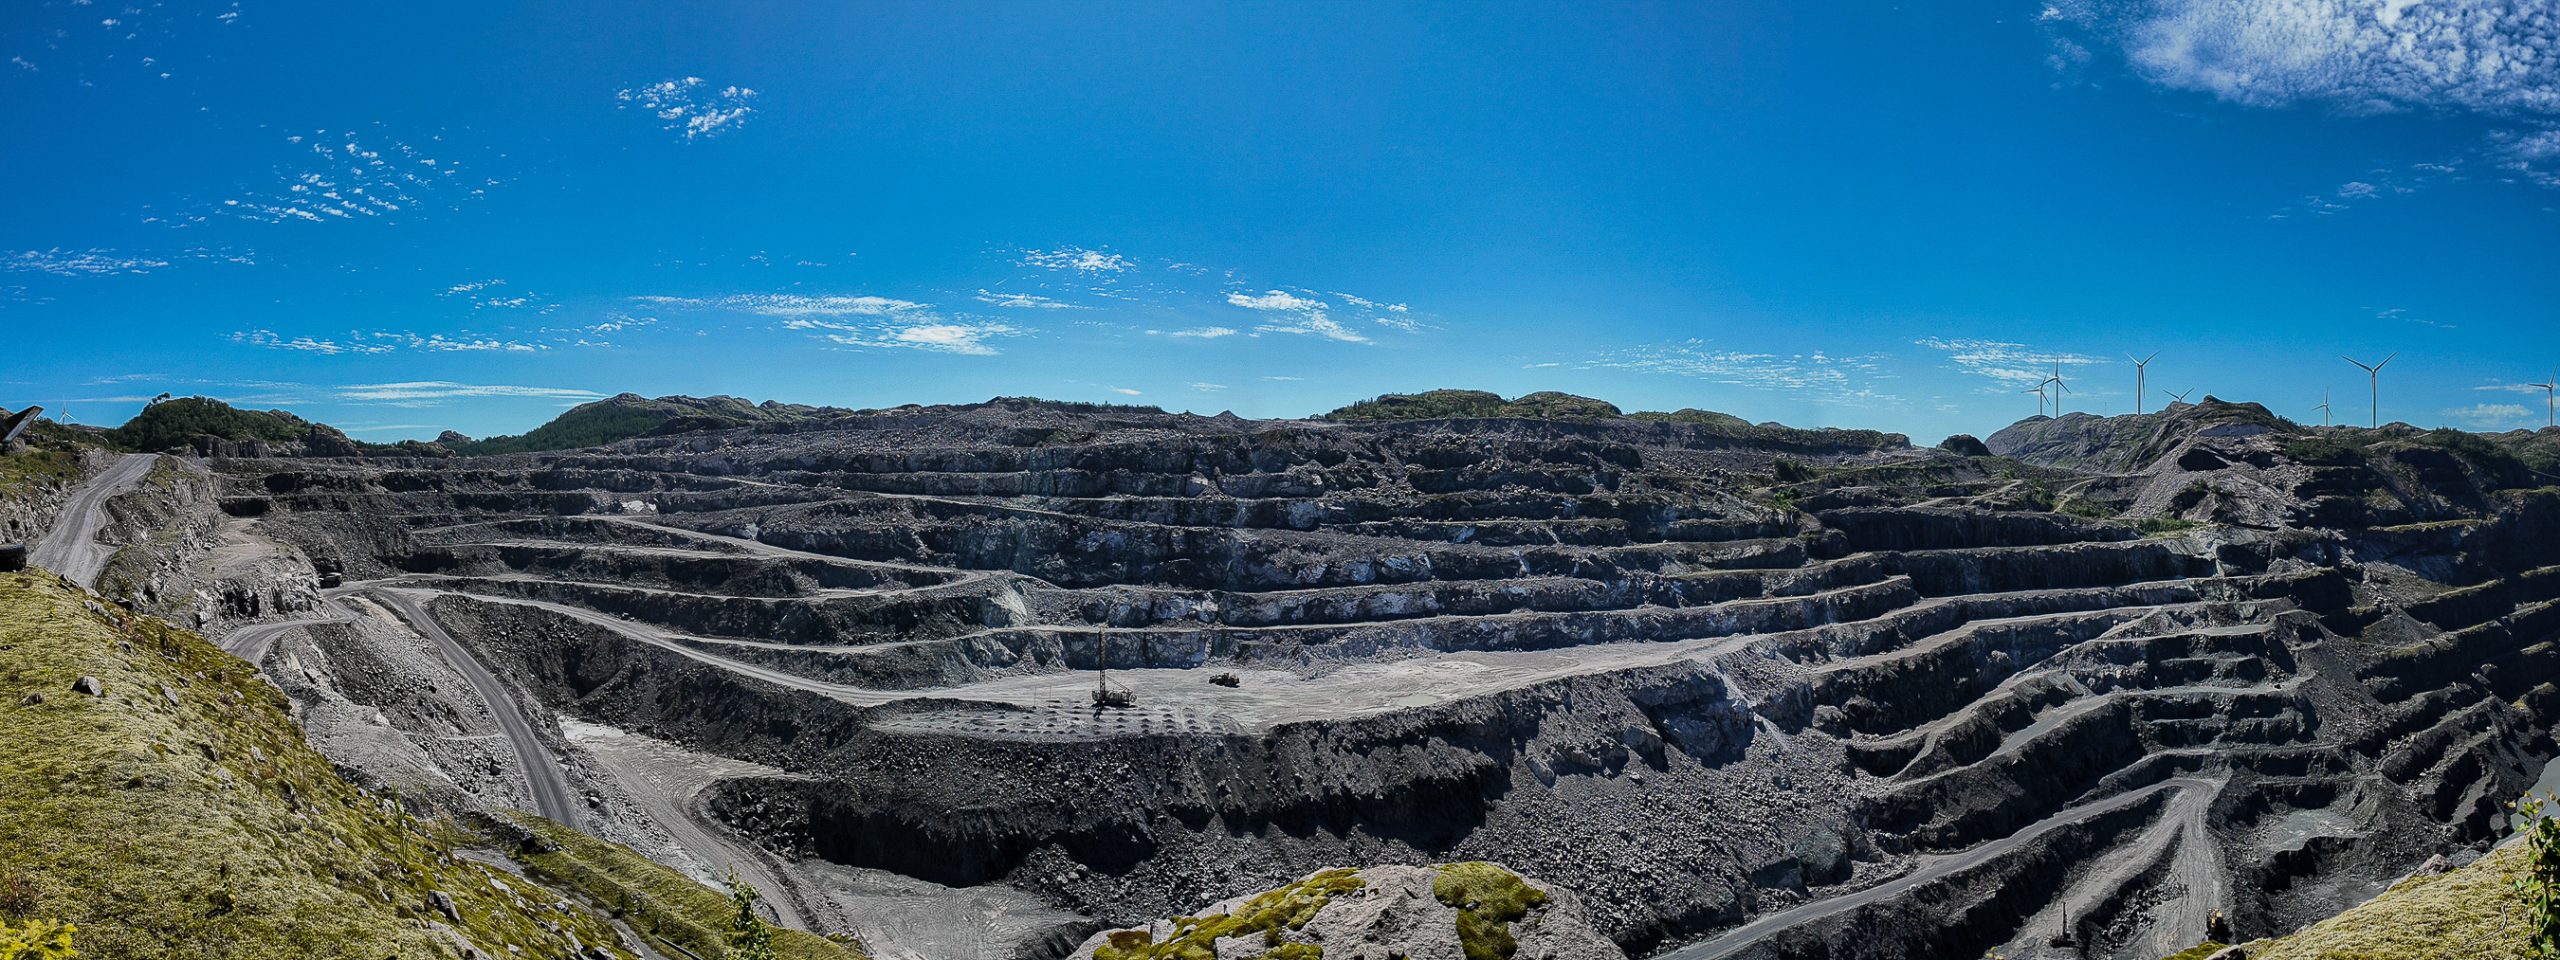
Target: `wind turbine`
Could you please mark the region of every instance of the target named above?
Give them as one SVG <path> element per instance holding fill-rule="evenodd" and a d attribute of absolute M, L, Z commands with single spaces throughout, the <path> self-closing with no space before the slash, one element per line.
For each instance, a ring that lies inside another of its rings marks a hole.
<path fill-rule="evenodd" d="M 2560 369 L 2555 369 L 2551 378 L 2542 384 L 2527 384 L 2527 386 L 2540 386 L 2545 388 L 2547 413 L 2546 427 L 2560 424 Z"/>
<path fill-rule="evenodd" d="M 2136 360 L 2128 353 L 2128 359 L 2135 363 L 2137 370 L 2137 388 L 2136 395 L 2137 407 L 2136 414 L 2143 414 L 2142 399 L 2146 391 L 2147 364 L 2159 354 L 2156 350 L 2152 355 Z"/>
<path fill-rule="evenodd" d="M 2193 387 L 2187 391 L 2179 392 L 2163 391 L 2164 395 L 2171 397 L 2173 403 L 2186 403 L 2186 397 L 2194 392 Z"/>
<path fill-rule="evenodd" d="M 2369 386 L 2371 393 L 2371 419 L 2370 426 L 2378 428 L 2378 371 L 2396 358 L 2396 350 L 2379 363 L 2369 365 L 2349 357 L 2341 358 L 2366 370 L 2369 375 Z"/>
<path fill-rule="evenodd" d="M 2037 416 L 2045 416 L 2046 390 L 2044 384 L 2040 383 L 2031 389 L 2022 392 L 2035 394 L 2038 398 L 2038 411 Z"/>
<path fill-rule="evenodd" d="M 2331 426 L 2331 414 L 2330 391 L 2324 387 L 2324 401 L 2316 407 L 2324 412 L 2324 427 Z"/>
<path fill-rule="evenodd" d="M 2056 392 L 2053 396 L 2054 416 L 2059 417 L 2063 411 L 2063 395 L 2071 392 L 2059 372 L 2059 364 L 2057 360 L 2052 367 L 2052 373 L 2045 382 L 2053 386 Z"/>

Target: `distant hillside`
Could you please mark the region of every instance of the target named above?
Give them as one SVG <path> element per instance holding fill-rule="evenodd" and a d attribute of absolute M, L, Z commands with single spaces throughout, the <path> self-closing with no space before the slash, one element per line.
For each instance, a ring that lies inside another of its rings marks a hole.
<path fill-rule="evenodd" d="M 1345 422 L 1366 422 L 1456 419 L 1622 420 L 1655 423 L 1670 423 L 1706 428 L 1712 433 L 1741 439 L 1793 445 L 1818 445 L 1883 448 L 1908 446 L 1908 437 L 1879 431 L 1791 427 L 1774 423 L 1755 425 L 1732 414 L 1688 408 L 1668 413 L 1649 411 L 1626 413 L 1606 401 L 1553 391 L 1542 391 L 1507 400 L 1497 394 L 1480 390 L 1441 389 L 1415 394 L 1387 394 L 1322 413 L 1312 419 Z"/>
<path fill-rule="evenodd" d="M 627 393 L 577 406 L 526 434 L 474 440 L 450 434 L 438 443 L 455 454 L 474 455 L 533 452 L 587 448 L 644 436 L 817 419 L 846 413 L 841 409 L 765 401 L 762 405 L 729 395 L 704 398 L 673 396 L 652 399 Z"/>
<path fill-rule="evenodd" d="M 1316 419 L 1343 421 L 1373 421 L 1466 418 L 1480 419 L 1499 418 L 1548 419 L 1611 418 L 1621 416 L 1620 409 L 1604 401 L 1551 391 L 1536 392 L 1511 401 L 1485 390 L 1439 389 L 1416 394 L 1388 394 L 1354 403 L 1320 415 Z"/>

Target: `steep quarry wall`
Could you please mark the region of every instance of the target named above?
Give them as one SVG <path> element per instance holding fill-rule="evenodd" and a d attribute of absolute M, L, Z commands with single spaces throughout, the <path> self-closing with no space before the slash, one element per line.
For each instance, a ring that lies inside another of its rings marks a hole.
<path fill-rule="evenodd" d="M 2431 854 L 2485 842 L 2555 750 L 2550 736 L 2560 615 L 2548 598 L 2560 499 L 2453 460 L 2386 446 L 2350 463 L 2271 418 L 2196 406 L 2138 421 L 2036 421 L 1989 438 L 1998 460 L 1792 431 L 1760 437 L 1634 421 L 1268 422 L 1009 402 L 635 440 L 594 451 L 439 460 L 244 457 L 207 462 L 215 482 L 165 502 L 188 544 L 231 529 L 350 589 L 407 595 L 522 696 L 573 768 L 578 750 L 547 723 L 554 713 L 773 772 L 719 778 L 686 814 L 807 868 L 943 892 L 1013 890 L 1104 924 L 1132 924 L 1339 865 L 1497 859 L 1583 894 L 1595 928 L 1629 951 L 1682 957 L 1974 957 L 2068 940 L 2089 957 L 2158 957 L 2192 944 L 2215 909 L 2251 935 L 2331 912 Z M 259 570 L 193 562 L 141 581 L 163 599 L 216 582 L 197 570 Z M 273 616 L 304 594 L 290 589 L 247 606 L 216 601 L 216 616 Z M 1016 944 L 1032 954 L 1060 949 L 1055 928 Z"/>

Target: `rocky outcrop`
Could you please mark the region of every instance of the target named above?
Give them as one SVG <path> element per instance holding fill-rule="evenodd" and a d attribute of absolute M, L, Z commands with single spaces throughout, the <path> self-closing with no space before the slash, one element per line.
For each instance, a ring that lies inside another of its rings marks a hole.
<path fill-rule="evenodd" d="M 200 462 L 164 456 L 138 486 L 107 501 L 108 522 L 99 539 L 117 546 L 100 578 L 100 589 L 139 608 L 198 630 L 220 630 L 236 624 L 309 613 L 318 602 L 319 580 L 312 564 L 294 549 L 267 537 L 218 509 L 218 477 Z"/>
<path fill-rule="evenodd" d="M 1349 960 L 1506 960 L 1516 957 L 1562 960 L 1623 960 L 1626 954 L 1591 928 L 1576 897 L 1561 888 L 1523 877 L 1491 862 L 1466 862 L 1424 867 L 1396 866 L 1325 869 L 1273 890 L 1223 901 L 1178 919 L 1094 934 L 1071 955 L 1076 960 L 1151 960 L 1210 956 L 1270 959 L 1324 957 Z"/>

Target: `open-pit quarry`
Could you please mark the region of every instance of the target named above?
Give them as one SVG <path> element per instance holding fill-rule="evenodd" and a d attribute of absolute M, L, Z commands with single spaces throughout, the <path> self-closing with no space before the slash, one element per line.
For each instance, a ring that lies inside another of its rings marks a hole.
<path fill-rule="evenodd" d="M 2422 445 L 2305 459 L 2300 430 L 2249 407 L 2210 403 L 2142 417 L 2033 419 L 1989 439 L 1992 456 L 1966 456 L 1875 434 L 1627 420 L 1256 421 L 1019 400 L 657 436 L 569 452 L 450 458 L 320 457 L 284 445 L 227 445 L 169 458 L 107 509 L 146 556 L 119 556 L 162 609 L 189 610 L 293 696 L 314 742 L 342 763 L 434 804 L 535 809 L 712 878 L 733 868 L 774 894 L 786 923 L 861 936 L 877 956 L 1060 957 L 1091 933 L 1282 884 L 1324 867 L 1495 860 L 1577 892 L 1597 929 L 1638 957 L 1771 958 L 2159 957 L 2199 942 L 2217 911 L 2244 937 L 2285 931 L 2363 899 L 2432 854 L 2484 845 L 2551 754 L 2560 494 Z"/>

